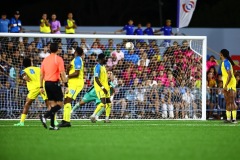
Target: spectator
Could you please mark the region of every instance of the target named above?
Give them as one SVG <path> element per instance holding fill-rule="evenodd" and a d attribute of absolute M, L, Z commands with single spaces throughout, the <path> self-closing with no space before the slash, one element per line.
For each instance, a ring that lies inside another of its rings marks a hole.
<path fill-rule="evenodd" d="M 38 50 L 43 49 L 43 43 L 39 41 L 39 39 L 40 38 L 36 37 L 35 36 L 34 41 L 31 42 L 34 43 L 36 49 L 37 47 Z"/>
<path fill-rule="evenodd" d="M 208 87 L 209 86 L 211 88 L 215 87 L 217 84 L 215 78 L 214 80 L 214 76 L 212 72 L 208 71 L 207 74 Z"/>
<path fill-rule="evenodd" d="M 164 119 L 168 118 L 168 116 L 169 114 L 169 119 L 170 118 L 172 119 L 174 118 L 173 111 L 173 106 L 171 102 L 171 92 L 168 88 L 164 88 L 162 95 L 161 93 L 162 108 L 162 118 Z M 168 110 L 169 112 L 169 113 L 168 115 Z"/>
<path fill-rule="evenodd" d="M 6 13 L 2 13 L 1 15 L 0 24 L 0 32 L 4 32 L 7 33 L 9 29 L 10 22 L 8 18 L 7 20 L 7 14 Z M 3 39 L 1 36 L 1 41 L 4 40 L 5 40 L 5 38 Z"/>
<path fill-rule="evenodd" d="M 160 104 L 159 92 L 158 91 L 157 84 L 153 84 L 150 91 L 150 94 L 149 94 L 151 106 L 153 107 L 155 112 L 155 116 L 156 118 L 160 118 L 160 114 L 159 110 Z"/>
<path fill-rule="evenodd" d="M 54 34 L 61 34 L 60 30 L 61 28 L 60 20 L 59 22 L 57 19 L 55 18 L 57 18 L 56 14 L 52 14 L 51 19 L 52 17 L 51 23 L 50 21 L 51 29 L 51 33 Z M 61 38 L 53 38 L 53 42 L 57 43 L 61 42 Z"/>
<path fill-rule="evenodd" d="M 49 34 L 51 33 L 51 29 L 49 21 L 47 18 L 47 14 L 45 13 L 43 13 L 42 18 L 40 21 L 40 33 Z M 50 38 L 41 38 L 42 44 L 45 45 L 49 42 L 50 42 Z"/>
<path fill-rule="evenodd" d="M 99 47 L 98 49 L 98 43 L 97 42 L 93 42 L 93 46 L 92 47 L 88 52 L 86 55 L 88 56 L 94 53 L 98 55 L 103 52 L 102 51 Z"/>
<path fill-rule="evenodd" d="M 20 19 L 19 20 L 20 14 L 19 10 L 18 12 L 17 10 L 14 14 L 14 16 L 10 21 L 10 32 L 13 33 L 18 33 L 22 32 L 22 23 Z M 15 45 L 17 45 L 19 40 L 19 37 L 12 37 L 12 40 Z"/>
<path fill-rule="evenodd" d="M 111 51 L 111 56 L 114 54 L 116 54 L 117 58 L 117 60 L 121 60 L 124 59 L 124 54 L 121 50 L 121 45 L 119 44 L 116 45 L 116 51 L 115 49 L 112 53 Z"/>
<path fill-rule="evenodd" d="M 84 44 L 84 45 L 87 49 L 88 51 L 90 49 L 90 45 L 87 43 L 85 38 L 81 38 L 80 45 L 83 44 Z"/>
<path fill-rule="evenodd" d="M 18 33 L 22 32 L 22 24 L 20 18 L 19 20 L 20 14 L 20 13 L 21 12 L 17 11 L 14 13 L 14 17 L 10 20 L 10 32 L 13 33 Z"/>
<path fill-rule="evenodd" d="M 126 35 L 134 35 L 134 29 L 133 20 L 130 19 L 128 22 L 129 23 L 122 28 L 122 29 L 115 31 L 115 34 L 119 32 L 122 32 L 126 30 Z"/>
<path fill-rule="evenodd" d="M 73 15 L 70 11 L 70 13 L 68 13 L 68 18 L 65 22 L 64 24 L 65 26 L 65 33 L 68 34 L 75 34 L 75 31 L 77 27 L 75 20 L 73 19 Z M 74 42 L 74 38 L 66 38 L 67 44 L 67 48 L 69 48 L 72 44 Z"/>
<path fill-rule="evenodd" d="M 139 23 L 137 29 L 134 30 L 134 35 L 143 35 L 142 25 Z M 135 41 L 137 42 L 135 43 L 141 43 L 145 41 L 141 39 L 139 39 Z"/>
<path fill-rule="evenodd" d="M 151 35 L 149 36 L 154 35 L 154 31 L 152 27 L 151 28 L 151 24 L 149 21 L 146 25 L 146 29 L 143 31 L 144 35 Z M 153 40 L 148 40 L 149 44 L 151 44 L 151 41 Z"/>
<path fill-rule="evenodd" d="M 118 63 L 117 57 L 116 54 L 112 54 L 112 57 L 108 58 L 107 65 L 109 68 L 110 66 L 110 70 L 113 70 Z"/>
<path fill-rule="evenodd" d="M 214 67 L 218 65 L 219 65 L 217 61 L 213 55 L 211 55 L 207 62 L 207 71 L 212 67 Z"/>
<path fill-rule="evenodd" d="M 108 39 L 108 44 L 106 44 L 104 48 L 107 49 L 111 48 L 114 49 L 116 48 L 116 44 L 115 46 L 113 39 Z"/>
<path fill-rule="evenodd" d="M 7 55 L 7 57 L 11 57 L 16 50 L 16 46 L 12 43 L 14 42 L 10 40 L 8 41 L 4 42 L 8 44 L 6 45 L 2 48 L 2 52 L 5 52 Z"/>
<path fill-rule="evenodd" d="M 115 94 L 113 102 L 115 104 L 114 106 L 118 105 L 119 103 L 121 107 L 120 119 L 121 117 L 122 119 L 125 114 L 126 109 L 127 105 L 125 98 L 125 93 L 126 87 L 125 89 L 124 84 L 122 79 L 119 79 L 118 81 L 118 85 L 115 89 Z"/>
<path fill-rule="evenodd" d="M 110 57 L 112 52 L 114 51 L 113 47 L 109 46 L 111 47 L 105 49 L 104 53 L 106 57 Z M 116 54 L 115 53 L 115 55 L 116 55 Z"/>
<path fill-rule="evenodd" d="M 161 31 L 161 33 L 162 31 L 164 36 L 169 36 L 173 35 L 171 24 L 171 20 L 167 19 L 169 20 L 166 20 L 166 25 L 164 26 L 160 29 L 155 31 L 154 34 L 155 34 Z M 162 45 L 167 47 L 171 46 L 170 45 L 171 40 L 164 40 L 163 44 Z"/>
<path fill-rule="evenodd" d="M 188 119 L 189 117 L 190 108 L 192 105 L 194 113 L 193 118 L 196 119 L 196 112 L 195 114 L 196 110 L 196 104 L 194 102 L 195 98 L 193 94 L 191 93 L 189 89 L 188 88 L 185 94 L 184 93 L 182 97 L 183 103 L 184 104 L 182 110 L 183 114 L 182 114 L 185 119 Z"/>
<path fill-rule="evenodd" d="M 45 58 L 51 54 L 48 52 L 48 50 L 47 46 L 44 46 L 43 50 L 40 52 L 39 57 L 44 59 Z"/>
<path fill-rule="evenodd" d="M 104 44 L 101 43 L 101 39 L 97 38 L 96 38 L 93 43 L 92 45 L 92 49 L 95 42 L 97 43 L 97 48 L 102 49 L 100 50 L 105 50 L 105 48 Z"/>
<path fill-rule="evenodd" d="M 175 87 L 174 91 L 171 98 L 172 98 L 172 100 L 175 110 L 175 118 L 178 119 L 179 117 L 179 112 L 185 113 L 182 111 L 183 105 L 182 100 L 182 96 L 180 92 L 179 93 L 179 88 Z M 182 115 L 182 119 L 184 116 L 185 115 Z"/>
<path fill-rule="evenodd" d="M 147 67 L 149 65 L 150 61 L 147 56 L 147 54 L 148 53 L 144 52 L 143 53 L 142 60 L 141 58 L 138 62 L 138 65 L 140 65 L 140 61 L 143 61 L 145 67 L 146 66 Z"/>
<path fill-rule="evenodd" d="M 137 64 L 139 60 L 139 56 L 133 52 L 135 51 L 133 50 L 129 50 L 128 54 L 126 54 L 124 59 L 126 60 L 124 61 L 131 62 L 136 65 Z"/>

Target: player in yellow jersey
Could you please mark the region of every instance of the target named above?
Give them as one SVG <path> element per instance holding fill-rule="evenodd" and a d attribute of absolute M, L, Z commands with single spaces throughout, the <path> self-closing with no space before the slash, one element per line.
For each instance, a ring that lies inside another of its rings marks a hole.
<path fill-rule="evenodd" d="M 47 98 L 46 94 L 41 94 L 40 91 L 40 69 L 41 68 L 32 66 L 31 60 L 29 58 L 25 58 L 23 61 L 23 65 L 25 68 L 25 69 L 21 71 L 21 75 L 24 80 L 26 80 L 27 84 L 27 88 L 29 92 L 27 96 L 23 111 L 21 115 L 21 119 L 19 123 L 13 125 L 16 126 L 24 126 L 24 122 L 28 113 L 29 108 L 32 103 L 38 96 L 40 94 L 45 101 L 46 105 L 48 108 L 49 110 L 49 104 L 48 106 Z"/>
<path fill-rule="evenodd" d="M 75 57 L 71 62 L 69 66 L 69 73 L 67 77 L 68 79 L 68 92 L 65 94 L 64 105 L 63 119 L 61 123 L 57 126 L 62 127 L 71 127 L 70 121 L 71 115 L 72 105 L 71 107 L 71 102 L 76 99 L 77 96 L 83 88 L 84 86 L 84 62 L 83 64 L 84 54 L 83 49 L 79 47 L 77 47 L 74 54 L 75 56 Z"/>
<path fill-rule="evenodd" d="M 95 66 L 94 71 L 94 88 L 97 96 L 101 101 L 100 105 L 99 103 L 98 105 L 94 112 L 90 117 L 90 118 L 92 122 L 96 122 L 96 114 L 103 108 L 101 107 L 105 107 L 106 114 L 105 121 L 103 122 L 110 123 L 109 118 L 111 110 L 110 90 L 110 87 L 108 81 L 108 75 L 105 66 L 107 60 L 104 54 L 99 54 L 98 57 L 98 64 Z"/>
<path fill-rule="evenodd" d="M 234 75 L 233 68 L 234 64 L 235 65 L 231 58 L 227 49 L 222 49 L 220 52 L 220 58 L 222 61 L 221 68 L 223 84 L 224 92 L 224 96 L 226 103 L 226 112 L 227 120 L 223 121 L 226 123 L 237 123 L 236 119 L 237 113 L 237 106 L 235 102 L 236 94 L 236 79 Z M 232 115 L 232 122 L 231 119 L 231 113 Z"/>

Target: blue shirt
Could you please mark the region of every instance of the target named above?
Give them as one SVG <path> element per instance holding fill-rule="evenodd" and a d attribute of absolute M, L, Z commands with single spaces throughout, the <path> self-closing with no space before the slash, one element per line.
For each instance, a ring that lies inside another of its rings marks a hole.
<path fill-rule="evenodd" d="M 153 29 L 150 27 L 151 28 L 147 28 L 143 31 L 144 33 L 145 34 L 150 35 L 154 35 Z"/>
<path fill-rule="evenodd" d="M 159 30 L 163 32 L 165 36 L 170 36 L 172 33 L 172 27 L 170 26 L 164 26 Z"/>
<path fill-rule="evenodd" d="M 227 71 L 231 70 L 231 65 L 228 59 L 225 59 L 224 62 L 224 66 Z"/>
<path fill-rule="evenodd" d="M 74 61 L 74 69 L 76 70 L 80 70 L 82 66 L 82 64 L 81 57 L 79 56 L 77 56 Z"/>
<path fill-rule="evenodd" d="M 10 21 L 10 25 L 14 25 L 10 28 L 10 32 L 13 33 L 19 33 L 22 25 L 21 20 L 18 19 L 17 21 L 15 18 L 12 18 Z"/>
<path fill-rule="evenodd" d="M 139 56 L 136 54 L 126 54 L 124 57 L 125 61 L 128 61 L 129 63 L 129 61 L 134 63 L 136 66 L 139 60 Z"/>
<path fill-rule="evenodd" d="M 100 73 L 101 65 L 98 63 L 95 68 L 94 73 L 94 77 L 100 77 Z"/>
<path fill-rule="evenodd" d="M 126 35 L 133 35 L 134 33 L 134 25 L 125 25 L 122 30 L 126 30 Z"/>
<path fill-rule="evenodd" d="M 8 28 L 10 24 L 10 20 L 6 19 L 5 20 L 1 19 L 0 20 L 0 32 L 8 32 Z"/>
<path fill-rule="evenodd" d="M 137 35 L 143 35 L 143 30 L 141 28 L 137 28 L 136 30 L 135 28 L 134 34 Z"/>

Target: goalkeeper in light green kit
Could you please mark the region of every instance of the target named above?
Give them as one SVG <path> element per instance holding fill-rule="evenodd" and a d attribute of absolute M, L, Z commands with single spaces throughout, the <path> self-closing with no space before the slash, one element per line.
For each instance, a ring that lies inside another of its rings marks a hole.
<path fill-rule="evenodd" d="M 85 105 L 85 104 L 90 102 L 95 101 L 95 104 L 96 106 L 101 103 L 101 100 L 99 99 L 98 98 L 95 91 L 94 86 L 92 86 L 87 92 L 84 96 L 81 101 L 74 106 L 71 112 L 72 113 L 79 107 Z M 112 101 L 114 93 L 114 87 L 115 87 L 113 83 L 110 81 L 109 82 L 111 98 L 111 102 Z M 101 114 L 105 111 L 105 108 L 104 107 L 97 113 L 96 118 L 97 120 Z M 109 80 L 111 79 L 112 75 L 112 72 L 110 71 L 108 71 L 108 76 Z"/>

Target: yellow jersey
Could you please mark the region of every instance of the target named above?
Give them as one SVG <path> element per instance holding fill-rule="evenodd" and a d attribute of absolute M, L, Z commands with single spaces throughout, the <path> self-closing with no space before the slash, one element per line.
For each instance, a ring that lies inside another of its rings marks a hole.
<path fill-rule="evenodd" d="M 29 83 L 28 81 L 27 83 L 27 87 L 29 91 L 31 90 L 40 88 L 40 68 L 38 67 L 34 67 L 30 66 L 32 67 L 28 67 L 21 71 L 21 75 L 23 75 L 25 73 L 30 79 Z"/>
<path fill-rule="evenodd" d="M 69 75 L 73 73 L 77 70 L 79 70 L 79 74 L 78 77 L 70 78 L 68 81 L 68 85 L 71 86 L 83 86 L 84 84 L 84 64 L 81 57 L 79 56 L 78 56 L 72 60 L 70 64 L 71 64 L 71 69 L 70 67 Z"/>
<path fill-rule="evenodd" d="M 40 32 L 43 33 L 50 33 L 51 31 L 50 26 L 46 26 L 45 22 L 43 26 L 44 27 L 40 26 Z M 41 24 L 43 21 L 43 19 L 41 19 L 40 22 Z"/>
<path fill-rule="evenodd" d="M 73 26 L 75 22 L 76 21 L 72 20 L 67 19 L 65 23 L 65 26 L 72 27 L 73 27 Z M 75 32 L 75 28 L 66 29 L 68 28 L 66 28 L 65 32 L 66 30 L 66 34 L 74 34 Z"/>
<path fill-rule="evenodd" d="M 94 71 L 94 77 L 97 77 L 99 78 L 99 80 L 103 86 L 108 92 L 110 89 L 108 82 L 108 75 L 106 69 L 106 67 L 99 64 L 99 63 L 95 66 Z M 99 86 L 95 80 L 95 78 L 94 79 L 94 87 L 96 91 L 100 91 L 102 90 L 100 86 Z"/>
<path fill-rule="evenodd" d="M 230 62 L 228 62 L 230 61 L 226 59 L 222 62 L 221 67 L 222 77 L 223 83 L 223 87 L 225 87 L 225 85 L 227 82 L 228 77 L 228 73 L 226 72 L 230 71 L 232 75 L 231 79 L 228 85 L 227 84 L 227 89 L 231 89 L 235 91 L 236 91 L 236 79 L 234 75 L 232 66 Z"/>

